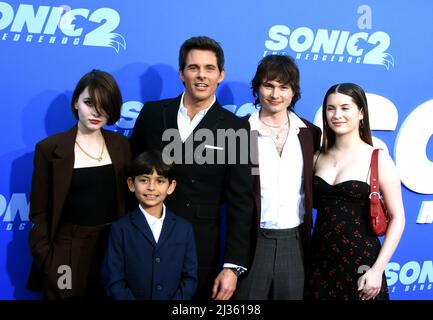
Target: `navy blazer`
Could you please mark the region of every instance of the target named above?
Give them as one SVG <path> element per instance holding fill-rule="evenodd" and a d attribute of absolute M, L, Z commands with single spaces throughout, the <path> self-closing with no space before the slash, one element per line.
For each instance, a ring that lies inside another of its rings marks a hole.
<path fill-rule="evenodd" d="M 197 286 L 197 260 L 196 249 L 192 225 L 184 219 L 176 216 L 173 212 L 167 209 L 158 243 L 156 243 L 148 223 L 139 207 L 112 224 L 107 251 L 102 267 L 102 281 L 109 298 L 123 300 L 187 300 L 192 298 Z"/>

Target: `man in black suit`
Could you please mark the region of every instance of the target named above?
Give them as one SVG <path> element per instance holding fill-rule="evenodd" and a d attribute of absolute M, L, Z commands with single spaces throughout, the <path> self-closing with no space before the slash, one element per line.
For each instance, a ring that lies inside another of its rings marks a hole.
<path fill-rule="evenodd" d="M 251 237 L 254 220 L 254 211 L 253 184 L 248 154 L 249 138 L 249 125 L 247 121 L 222 108 L 215 96 L 218 85 L 224 78 L 224 52 L 216 41 L 207 37 L 193 37 L 184 42 L 179 53 L 179 75 L 185 87 L 184 93 L 175 98 L 145 103 L 137 119 L 130 140 L 132 151 L 134 156 L 145 150 L 161 150 L 166 160 L 175 162 L 175 178 L 177 185 L 175 192 L 167 199 L 166 206 L 178 215 L 187 219 L 193 224 L 196 239 L 199 268 L 196 299 L 204 299 L 229 300 L 236 288 L 237 277 L 248 268 L 251 246 Z M 227 203 L 227 225 L 223 227 L 225 238 L 221 239 L 220 205 Z M 222 271 L 220 257 L 220 243 L 223 243 L 224 257 Z"/>

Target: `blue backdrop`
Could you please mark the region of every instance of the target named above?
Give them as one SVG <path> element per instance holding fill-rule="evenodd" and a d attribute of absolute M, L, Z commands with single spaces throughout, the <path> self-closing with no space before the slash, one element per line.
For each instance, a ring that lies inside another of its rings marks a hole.
<path fill-rule="evenodd" d="M 372 126 L 376 144 L 386 147 L 397 164 L 403 182 L 402 186 L 407 222 L 401 242 L 387 268 L 386 273 L 392 299 L 433 299 L 433 224 L 433 92 L 431 84 L 433 41 L 433 2 L 417 0 L 408 2 L 329 0 L 288 1 L 282 0 L 252 1 L 114 1 L 19 1 L 0 1 L 0 106 L 1 110 L 0 175 L 0 299 L 31 299 L 40 297 L 24 289 L 30 263 L 27 243 L 29 227 L 28 206 L 34 144 L 49 135 L 66 130 L 74 124 L 69 105 L 72 92 L 78 79 L 94 67 L 112 73 L 119 83 L 124 99 L 121 120 L 110 129 L 129 135 L 143 101 L 175 96 L 184 89 L 178 77 L 177 54 L 182 41 L 192 36 L 207 35 L 220 42 L 226 53 L 226 78 L 219 88 L 217 95 L 223 105 L 240 116 L 252 110 L 250 83 L 258 62 L 265 54 L 288 54 L 295 57 L 301 72 L 302 97 L 294 109 L 302 116 L 320 125 L 318 114 L 325 91 L 333 84 L 339 82 L 356 82 L 368 92 Z"/>

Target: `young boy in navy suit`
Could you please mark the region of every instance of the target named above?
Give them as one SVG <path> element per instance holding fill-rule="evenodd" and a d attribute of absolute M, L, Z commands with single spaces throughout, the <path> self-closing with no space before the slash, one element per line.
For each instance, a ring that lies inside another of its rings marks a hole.
<path fill-rule="evenodd" d="M 197 260 L 196 249 L 192 225 L 183 218 L 178 217 L 163 205 L 163 200 L 175 190 L 176 182 L 173 178 L 173 167 L 164 163 L 160 152 L 155 151 L 141 153 L 134 159 L 127 182 L 130 191 L 134 193 L 139 202 L 139 206 L 128 214 L 112 224 L 107 251 L 102 268 L 102 280 L 108 297 L 112 299 L 131 300 L 137 299 L 150 300 L 188 300 L 192 298 L 197 286 Z"/>

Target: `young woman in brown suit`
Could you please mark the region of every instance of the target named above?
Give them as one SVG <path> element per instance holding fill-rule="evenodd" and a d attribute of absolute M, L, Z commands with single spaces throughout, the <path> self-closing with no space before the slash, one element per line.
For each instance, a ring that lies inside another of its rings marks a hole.
<path fill-rule="evenodd" d="M 128 138 L 114 132 L 101 129 L 105 125 L 113 125 L 120 117 L 122 98 L 117 83 L 109 73 L 93 69 L 79 80 L 72 97 L 72 112 L 77 120 L 77 125 L 67 131 L 49 137 L 37 143 L 35 150 L 29 217 L 33 225 L 29 235 L 29 243 L 33 261 L 27 286 L 31 290 L 42 291 L 45 299 L 96 299 L 104 297 L 100 279 L 100 268 L 107 242 L 110 223 L 125 213 L 125 204 L 127 169 L 131 158 Z"/>

